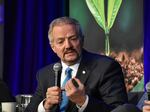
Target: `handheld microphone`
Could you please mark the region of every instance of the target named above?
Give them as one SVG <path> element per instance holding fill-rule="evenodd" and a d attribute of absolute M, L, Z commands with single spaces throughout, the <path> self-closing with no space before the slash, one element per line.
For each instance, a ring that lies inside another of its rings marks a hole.
<path fill-rule="evenodd" d="M 150 100 L 150 83 L 149 81 L 146 85 L 147 97 L 148 95 L 148 100 Z"/>
<path fill-rule="evenodd" d="M 60 63 L 55 63 L 53 67 L 53 69 L 55 72 L 55 86 L 59 86 L 58 82 L 59 72 L 60 71 L 62 67 Z"/>

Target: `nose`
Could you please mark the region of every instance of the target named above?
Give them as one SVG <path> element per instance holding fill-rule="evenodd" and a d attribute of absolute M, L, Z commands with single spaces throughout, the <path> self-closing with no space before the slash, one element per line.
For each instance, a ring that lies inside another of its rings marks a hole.
<path fill-rule="evenodd" d="M 65 47 L 68 48 L 72 47 L 72 44 L 69 39 L 66 39 L 65 43 Z"/>

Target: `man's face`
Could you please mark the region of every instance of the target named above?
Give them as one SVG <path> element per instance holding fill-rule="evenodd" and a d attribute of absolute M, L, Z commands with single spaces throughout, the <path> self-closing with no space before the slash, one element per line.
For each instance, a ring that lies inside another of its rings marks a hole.
<path fill-rule="evenodd" d="M 71 65 L 75 63 L 79 58 L 81 54 L 82 45 L 81 40 L 75 29 L 75 26 L 70 24 L 66 24 L 66 25 L 55 26 L 53 29 L 52 33 L 53 37 L 53 42 L 51 46 L 53 50 L 58 56 L 62 61 L 68 65 Z"/>

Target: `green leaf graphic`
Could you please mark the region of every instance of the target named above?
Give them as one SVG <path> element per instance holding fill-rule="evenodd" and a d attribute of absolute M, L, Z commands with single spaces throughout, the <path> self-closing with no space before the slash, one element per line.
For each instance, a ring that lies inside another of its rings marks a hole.
<path fill-rule="evenodd" d="M 108 0 L 108 6 L 107 19 L 107 23 L 108 27 L 107 25 L 108 29 L 112 29 L 111 28 L 113 25 L 118 12 L 122 2 L 122 0 Z"/>
<path fill-rule="evenodd" d="M 87 5 L 88 7 L 95 19 L 98 24 L 99 26 L 100 24 L 101 29 L 102 27 L 104 31 L 106 26 L 105 25 L 105 20 L 104 5 L 104 0 L 86 0 Z"/>
<path fill-rule="evenodd" d="M 107 14 L 107 19 L 105 19 L 105 10 L 104 1 L 107 2 L 104 0 L 86 0 L 87 5 L 89 9 L 94 17 L 99 26 L 104 30 L 105 34 L 105 53 L 108 57 L 110 53 L 110 44 L 109 40 L 110 36 L 109 38 L 110 29 L 111 29 L 113 25 L 118 12 L 122 2 L 122 0 L 108 0 L 108 4 L 107 9 L 108 7 Z"/>

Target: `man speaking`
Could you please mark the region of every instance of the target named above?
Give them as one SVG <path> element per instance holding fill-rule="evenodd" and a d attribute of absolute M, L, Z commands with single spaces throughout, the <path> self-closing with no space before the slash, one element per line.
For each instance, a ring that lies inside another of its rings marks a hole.
<path fill-rule="evenodd" d="M 77 20 L 67 17 L 63 17 L 55 19 L 51 22 L 49 29 L 48 36 L 51 48 L 57 55 L 60 59 L 59 64 L 60 69 L 56 72 L 54 69 L 55 63 L 47 66 L 41 69 L 37 74 L 38 86 L 36 91 L 31 101 L 26 109 L 26 112 L 68 112 L 109 112 L 116 107 L 127 102 L 127 97 L 122 70 L 119 64 L 114 60 L 108 57 L 96 54 L 91 53 L 83 49 L 84 36 L 79 23 Z M 55 82 L 58 81 L 58 83 Z"/>

